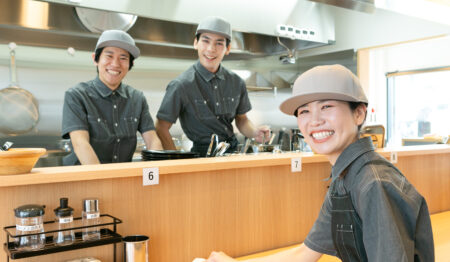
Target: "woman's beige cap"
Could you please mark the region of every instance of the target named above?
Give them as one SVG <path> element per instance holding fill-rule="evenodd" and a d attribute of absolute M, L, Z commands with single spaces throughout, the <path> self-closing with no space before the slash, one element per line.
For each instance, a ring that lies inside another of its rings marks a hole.
<path fill-rule="evenodd" d="M 301 106 L 313 101 L 332 99 L 333 100 L 337 100 L 353 102 L 362 102 L 367 104 L 368 102 L 358 78 L 348 69 L 341 65 L 328 65 L 324 66 L 318 66 L 311 69 L 300 75 L 296 80 L 293 87 L 292 97 L 284 101 L 280 106 L 280 110 L 286 114 L 290 115 L 294 115 L 295 111 Z"/>

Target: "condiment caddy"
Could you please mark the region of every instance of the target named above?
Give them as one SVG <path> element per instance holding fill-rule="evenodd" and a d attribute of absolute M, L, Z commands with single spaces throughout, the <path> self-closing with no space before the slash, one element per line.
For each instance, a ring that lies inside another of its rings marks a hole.
<path fill-rule="evenodd" d="M 73 217 L 73 209 L 68 204 L 68 198 L 61 198 L 59 207 L 54 209 L 55 215 L 55 220 L 43 222 L 43 216 L 45 212 L 45 206 L 35 205 L 25 205 L 15 209 L 16 225 L 4 227 L 7 242 L 3 245 L 7 255 L 7 262 L 10 259 L 18 259 L 55 253 L 79 249 L 110 244 L 114 244 L 114 261 L 116 261 L 116 243 L 122 242 L 122 236 L 117 233 L 117 225 L 123 222 L 119 219 L 107 214 L 100 214 L 98 207 L 98 200 L 94 199 L 83 200 L 83 211 L 81 217 Z"/>

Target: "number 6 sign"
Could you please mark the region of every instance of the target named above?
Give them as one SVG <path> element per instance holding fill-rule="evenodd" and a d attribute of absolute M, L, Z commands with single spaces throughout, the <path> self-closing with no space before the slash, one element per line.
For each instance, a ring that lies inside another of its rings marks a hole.
<path fill-rule="evenodd" d="M 153 168 L 143 168 L 143 184 L 144 186 L 151 185 L 155 185 L 159 184 L 159 168 L 155 167 Z"/>

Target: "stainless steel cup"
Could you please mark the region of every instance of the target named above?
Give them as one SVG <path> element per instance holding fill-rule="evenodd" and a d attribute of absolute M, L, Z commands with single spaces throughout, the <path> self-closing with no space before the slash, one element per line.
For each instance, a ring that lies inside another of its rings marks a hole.
<path fill-rule="evenodd" d="M 123 238 L 124 246 L 124 261 L 127 262 L 148 262 L 148 242 L 149 238 L 148 236 L 140 235 L 135 235 L 133 236 L 127 236 Z"/>

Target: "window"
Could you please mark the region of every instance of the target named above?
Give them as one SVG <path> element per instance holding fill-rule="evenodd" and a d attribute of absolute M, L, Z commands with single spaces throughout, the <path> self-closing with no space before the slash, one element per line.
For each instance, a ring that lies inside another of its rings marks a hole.
<path fill-rule="evenodd" d="M 388 99 L 387 104 L 387 143 L 390 145 L 401 145 L 404 138 L 422 138 L 428 134 L 440 135 L 444 137 L 450 135 L 450 66 L 445 68 L 429 69 L 390 73 L 387 74 L 387 95 Z"/>

